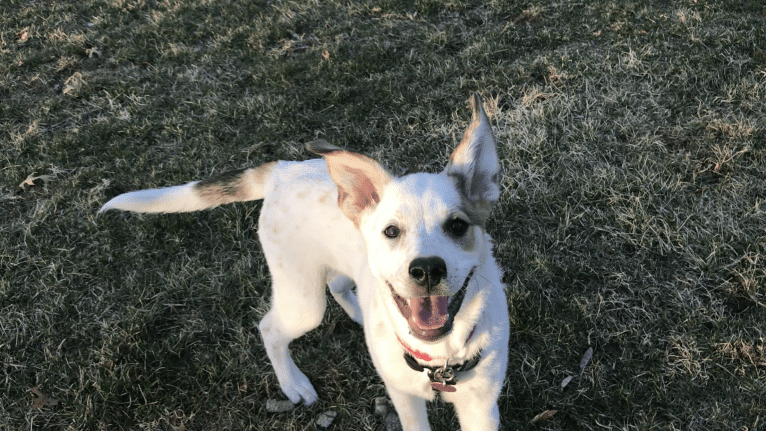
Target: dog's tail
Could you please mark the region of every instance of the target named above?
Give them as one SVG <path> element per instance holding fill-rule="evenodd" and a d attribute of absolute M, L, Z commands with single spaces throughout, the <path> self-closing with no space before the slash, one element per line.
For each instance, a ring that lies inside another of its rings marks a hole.
<path fill-rule="evenodd" d="M 140 190 L 119 195 L 109 201 L 100 208 L 99 213 L 111 209 L 117 209 L 145 213 L 160 213 L 191 212 L 216 207 L 223 204 L 263 199 L 265 195 L 265 183 L 270 178 L 276 162 L 271 162 L 257 167 L 232 171 L 221 174 L 202 181 L 191 182 L 183 185 L 157 189 Z"/>

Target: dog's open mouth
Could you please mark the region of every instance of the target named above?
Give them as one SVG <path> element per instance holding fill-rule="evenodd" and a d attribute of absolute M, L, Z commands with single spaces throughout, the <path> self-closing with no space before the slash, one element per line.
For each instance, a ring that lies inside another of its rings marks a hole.
<path fill-rule="evenodd" d="M 465 296 L 468 285 L 475 269 L 472 269 L 458 292 L 451 296 L 430 296 L 405 299 L 395 292 L 392 285 L 387 282 L 400 312 L 407 321 L 413 336 L 425 341 L 434 341 L 450 333 L 455 316 L 459 311 Z"/>

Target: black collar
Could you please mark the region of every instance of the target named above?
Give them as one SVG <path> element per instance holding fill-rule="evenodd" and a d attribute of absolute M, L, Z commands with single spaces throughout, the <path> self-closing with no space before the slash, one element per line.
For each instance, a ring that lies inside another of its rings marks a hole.
<path fill-rule="evenodd" d="M 472 358 L 461 364 L 453 365 L 435 366 L 422 366 L 410 353 L 405 351 L 404 356 L 404 360 L 411 369 L 421 372 L 428 369 L 427 374 L 432 383 L 438 383 L 442 385 L 455 385 L 457 382 L 456 373 L 460 372 L 469 371 L 477 366 L 481 358 L 481 351 Z M 434 385 L 431 386 L 438 390 L 443 390 Z"/>

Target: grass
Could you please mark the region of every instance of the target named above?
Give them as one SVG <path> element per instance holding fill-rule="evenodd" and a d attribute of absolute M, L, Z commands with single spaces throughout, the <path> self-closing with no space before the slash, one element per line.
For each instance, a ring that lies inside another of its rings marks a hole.
<path fill-rule="evenodd" d="M 501 199 L 488 226 L 505 273 L 512 326 L 509 367 L 500 405 L 505 429 L 590 430 L 765 430 L 766 422 L 766 8 L 761 1 L 679 1 L 531 2 L 504 0 L 291 2 L 287 1 L 85 0 L 73 2 L 8 0 L 0 10 L 0 429 L 311 430 L 322 411 L 337 410 L 336 430 L 383 430 L 383 422 L 372 414 L 374 398 L 386 395 L 366 352 L 362 332 L 332 300 L 323 326 L 293 344 L 293 356 L 320 392 L 318 405 L 277 415 L 265 412 L 266 399 L 283 399 L 255 327 L 269 305 L 269 278 L 255 234 L 259 204 L 239 204 L 201 213 L 155 216 L 112 214 L 96 219 L 98 206 L 123 191 L 184 183 L 227 170 L 279 159 L 299 160 L 311 157 L 301 146 L 316 137 L 366 152 L 400 173 L 412 166 L 438 171 L 468 122 L 468 94 L 481 92 L 494 125 L 505 174 Z M 435 430 L 455 429 L 452 407 L 438 403 L 429 406 Z M 17 186 L 31 173 L 55 177 L 24 188 Z M 528 421 L 547 409 L 558 414 L 533 426 Z M 580 358 L 591 346 L 592 360 L 581 371 Z"/>

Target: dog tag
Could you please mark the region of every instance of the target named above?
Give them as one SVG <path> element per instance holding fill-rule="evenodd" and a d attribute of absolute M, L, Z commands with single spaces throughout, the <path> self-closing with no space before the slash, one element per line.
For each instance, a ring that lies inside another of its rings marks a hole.
<path fill-rule="evenodd" d="M 444 392 L 455 392 L 456 388 L 453 386 L 456 382 L 454 368 L 447 365 L 447 360 L 443 366 L 434 370 L 428 370 L 428 377 L 430 377 L 432 389 Z"/>
<path fill-rule="evenodd" d="M 445 392 L 455 392 L 456 390 L 457 389 L 453 386 L 444 384 L 440 382 L 431 382 L 431 385 L 434 390 Z"/>

